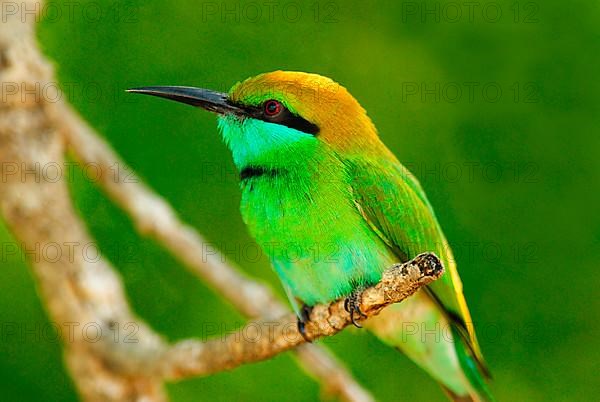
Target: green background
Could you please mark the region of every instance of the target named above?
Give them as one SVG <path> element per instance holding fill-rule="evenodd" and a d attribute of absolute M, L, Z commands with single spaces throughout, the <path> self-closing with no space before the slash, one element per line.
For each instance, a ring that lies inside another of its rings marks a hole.
<path fill-rule="evenodd" d="M 190 85 L 226 90 L 235 82 L 255 74 L 278 69 L 307 71 L 329 76 L 348 88 L 369 112 L 385 142 L 422 181 L 455 253 L 482 347 L 494 375 L 493 392 L 502 401 L 590 400 L 599 393 L 599 299 L 593 287 L 599 280 L 600 235 L 599 102 L 599 5 L 584 1 L 480 2 L 471 15 L 465 4 L 457 18 L 457 2 L 383 2 L 361 1 L 279 2 L 272 15 L 263 3 L 187 1 L 75 2 L 75 7 L 53 1 L 37 32 L 43 49 L 56 63 L 58 77 L 69 99 L 150 186 L 169 200 L 182 217 L 252 275 L 268 282 L 282 295 L 281 289 L 264 256 L 258 257 L 238 212 L 239 193 L 232 162 L 216 131 L 215 116 L 186 106 L 123 93 L 126 87 L 159 84 Z M 189 273 L 153 242 L 138 237 L 126 216 L 112 205 L 84 175 L 76 174 L 71 179 L 76 205 L 107 256 L 118 267 L 135 311 L 170 340 L 208 335 L 207 325 L 218 325 L 222 334 L 239 326 L 245 321 L 231 306 Z M 0 289 L 0 399 L 7 401 L 74 401 L 77 396 L 61 362 L 60 344 L 30 335 L 11 335 L 5 328 L 8 322 L 37 331 L 48 323 L 23 256 L 2 256 Z M 172 401 L 254 400 L 303 400 L 319 398 L 319 386 L 299 370 L 289 353 L 272 360 L 212 376 L 168 385 Z M 357 378 L 381 400 L 443 400 L 443 394 L 431 379 L 405 357 L 385 347 L 365 331 L 350 330 L 324 342 L 345 360 Z M 14 242 L 0 223 L 0 243 Z"/>

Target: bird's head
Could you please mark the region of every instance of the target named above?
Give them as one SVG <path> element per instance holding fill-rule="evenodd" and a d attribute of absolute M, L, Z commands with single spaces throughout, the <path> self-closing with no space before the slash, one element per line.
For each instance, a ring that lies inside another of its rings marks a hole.
<path fill-rule="evenodd" d="M 256 76 L 234 85 L 227 94 L 209 90 L 189 87 L 149 87 L 133 89 L 128 91 L 157 96 L 203 108 L 220 115 L 219 126 L 225 141 L 232 151 L 235 162 L 239 169 L 249 165 L 271 165 L 308 159 L 316 150 L 330 150 L 342 156 L 366 151 L 377 146 L 379 142 L 375 128 L 365 111 L 356 100 L 346 89 L 329 78 L 314 74 L 299 72 L 276 71 Z"/>

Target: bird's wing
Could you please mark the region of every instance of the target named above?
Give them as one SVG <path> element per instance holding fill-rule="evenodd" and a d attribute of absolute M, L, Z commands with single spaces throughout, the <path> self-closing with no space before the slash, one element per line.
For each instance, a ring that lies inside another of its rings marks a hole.
<path fill-rule="evenodd" d="M 415 177 L 396 160 L 380 159 L 376 162 L 367 162 L 363 160 L 348 160 L 348 173 L 356 206 L 372 228 L 378 235 L 396 254 L 402 261 L 406 261 L 423 252 L 435 252 L 443 262 L 446 272 L 441 278 L 428 286 L 426 290 L 445 312 L 448 318 L 456 327 L 484 373 L 488 373 L 476 339 L 470 316 L 462 290 L 462 286 L 451 251 L 423 190 Z"/>

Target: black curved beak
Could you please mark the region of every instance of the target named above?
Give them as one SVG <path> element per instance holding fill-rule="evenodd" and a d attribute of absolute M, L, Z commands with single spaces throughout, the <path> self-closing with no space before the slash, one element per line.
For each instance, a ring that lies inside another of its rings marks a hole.
<path fill-rule="evenodd" d="M 127 89 L 126 91 L 132 93 L 137 93 L 159 97 L 175 101 L 202 108 L 209 111 L 220 114 L 226 114 L 247 115 L 246 111 L 230 102 L 227 94 L 206 89 L 192 87 L 172 86 L 153 86 L 147 87 Z"/>

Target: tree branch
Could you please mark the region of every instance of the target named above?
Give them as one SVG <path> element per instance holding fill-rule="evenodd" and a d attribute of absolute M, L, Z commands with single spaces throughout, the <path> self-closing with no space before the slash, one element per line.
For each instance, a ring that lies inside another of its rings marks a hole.
<path fill-rule="evenodd" d="M 328 392 L 348 401 L 371 401 L 372 397 L 325 348 L 315 345 L 301 345 L 304 341 L 297 332 L 294 315 L 289 314 L 272 324 L 275 319 L 289 312 L 268 287 L 251 279 L 237 268 L 224 264 L 219 256 L 202 254 L 203 237 L 179 220 L 171 206 L 141 183 L 116 181 L 108 173 L 101 176 L 101 185 L 110 197 L 129 214 L 141 233 L 154 238 L 243 313 L 252 318 L 262 317 L 262 321 L 249 324 L 223 341 L 183 341 L 171 346 L 131 311 L 118 274 L 104 257 L 92 262 L 84 257 L 83 249 L 94 242 L 73 206 L 64 177 L 57 181 L 45 176 L 43 167 L 48 164 L 63 165 L 67 144 L 81 162 L 98 164 L 103 172 L 110 172 L 113 165 L 126 166 L 85 121 L 66 102 L 50 102 L 40 90 L 55 82 L 52 68 L 36 46 L 33 25 L 35 18 L 24 18 L 18 13 L 8 15 L 0 30 L 0 79 L 3 83 L 3 102 L 0 106 L 0 161 L 3 179 L 0 183 L 0 209 L 9 228 L 25 250 L 36 250 L 28 254 L 41 294 L 52 320 L 60 326 L 73 322 L 83 325 L 93 323 L 100 326 L 102 337 L 98 342 L 91 342 L 79 330 L 74 338 L 64 342 L 65 358 L 80 393 L 86 401 L 166 400 L 161 381 L 209 374 L 253 361 L 262 360 L 299 345 L 296 351 L 305 369 L 322 383 Z M 442 272 L 426 270 L 432 260 L 424 257 L 421 261 L 404 266 L 389 279 L 362 294 L 361 308 L 369 316 L 385 305 L 402 299 Z M 328 306 L 316 306 L 306 329 L 307 338 L 312 339 L 333 334 L 348 324 L 348 316 L 338 302 Z M 137 329 L 135 343 L 117 342 L 119 325 L 133 323 Z M 63 247 L 60 260 L 50 260 L 39 252 L 49 245 Z M 254 329 L 269 335 L 252 342 L 247 333 Z M 27 1 L 20 6 L 32 9 L 36 1 Z"/>
<path fill-rule="evenodd" d="M 205 282 L 243 314 L 250 318 L 274 319 L 288 313 L 289 309 L 282 303 L 268 286 L 252 279 L 238 268 L 226 262 L 220 253 L 203 253 L 205 240 L 198 232 L 188 225 L 180 221 L 172 207 L 162 198 L 151 191 L 125 162 L 121 160 L 104 140 L 68 105 L 60 103 L 50 107 L 50 114 L 54 126 L 60 130 L 75 158 L 82 163 L 96 166 L 100 172 L 111 172 L 114 166 L 119 166 L 119 170 L 128 172 L 127 178 L 106 174 L 100 176 L 98 183 L 108 196 L 130 216 L 140 234 L 154 239 L 165 248 L 186 267 Z M 346 401 L 373 401 L 372 396 L 356 382 L 340 361 L 323 347 L 316 345 L 304 345 L 295 350 L 304 369 L 321 383 L 328 394 L 337 396 Z"/>
<path fill-rule="evenodd" d="M 60 130 L 74 156 L 80 163 L 96 166 L 100 172 L 111 172 L 114 166 L 119 166 L 119 170 L 128 172 L 127 178 L 105 174 L 100 176 L 98 183 L 113 201 L 130 216 L 140 234 L 154 239 L 165 248 L 186 267 L 211 287 L 243 314 L 250 318 L 274 319 L 288 313 L 289 309 L 282 303 L 268 286 L 252 279 L 236 266 L 224 262 L 225 258 L 219 253 L 203 253 L 205 240 L 196 230 L 179 220 L 176 213 L 164 199 L 152 192 L 125 162 L 121 160 L 106 142 L 67 104 L 60 103 L 52 106 L 50 113 L 54 126 Z M 337 396 L 346 401 L 373 401 L 372 396 L 356 382 L 341 362 L 324 347 L 310 344 L 301 346 L 295 350 L 304 369 L 322 383 L 327 394 Z"/>
<path fill-rule="evenodd" d="M 290 314 L 277 320 L 265 320 L 249 323 L 245 327 L 221 340 L 217 339 L 202 343 L 194 341 L 183 341 L 176 344 L 160 359 L 159 374 L 169 379 L 175 379 L 198 375 L 206 375 L 233 368 L 246 363 L 264 360 L 302 344 L 322 337 L 334 335 L 352 323 L 351 315 L 345 308 L 345 300 L 341 299 L 326 305 L 317 305 L 311 310 L 310 319 L 306 324 L 304 336 L 299 332 L 296 315 Z M 404 264 L 394 266 L 384 272 L 381 281 L 374 286 L 366 289 L 358 295 L 358 307 L 362 313 L 362 317 L 354 320 L 359 322 L 379 313 L 383 308 L 391 304 L 400 302 L 442 275 L 443 267 L 438 257 L 431 253 L 425 253 Z"/>
<path fill-rule="evenodd" d="M 77 250 L 61 250 L 81 257 L 81 248 L 94 243 L 74 211 L 64 182 L 50 183 L 39 169 L 49 162 L 62 166 L 65 142 L 69 142 L 81 160 L 100 164 L 104 173 L 115 163 L 125 166 L 105 142 L 64 102 L 53 103 L 44 98 L 39 88 L 56 87 L 52 67 L 36 46 L 34 29 L 35 15 L 30 15 L 25 20 L 19 12 L 8 15 L 0 30 L 0 76 L 3 83 L 3 102 L 0 106 L 0 161 L 2 165 L 2 177 L 10 178 L 0 185 L 0 204 L 5 220 L 24 249 L 42 248 L 50 244 L 77 244 Z M 138 344 L 110 344 L 103 349 L 79 337 L 65 344 L 66 360 L 80 392 L 87 400 L 128 401 L 135 396 L 153 401 L 165 400 L 159 380 L 130 375 L 138 368 L 146 366 L 144 356 L 160 355 L 166 346 L 163 341 L 129 310 L 119 277 L 107 261 L 101 259 L 93 264 L 81 258 L 50 262 L 35 254 L 30 260 L 45 303 L 54 322 L 61 326 L 66 323 L 99 324 L 106 339 L 115 338 L 116 329 L 110 325 L 136 324 Z M 152 235 L 176 256 L 242 312 L 251 317 L 276 317 L 288 311 L 275 297 L 268 287 L 249 279 L 239 271 L 222 263 L 219 256 L 203 257 L 201 252 L 203 240 L 194 230 L 179 221 L 171 207 L 142 184 L 130 186 L 104 181 L 103 186 L 115 201 L 129 212 L 141 232 Z M 321 382 L 328 393 L 349 401 L 369 401 L 373 399 L 327 349 L 314 345 L 305 345 L 297 350 L 301 363 L 308 373 Z M 29 9 L 43 9 L 40 1 L 29 1 L 18 4 Z M 20 180 L 24 170 L 36 171 L 35 177 L 25 174 L 25 180 Z"/>

